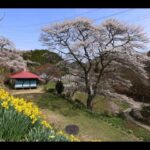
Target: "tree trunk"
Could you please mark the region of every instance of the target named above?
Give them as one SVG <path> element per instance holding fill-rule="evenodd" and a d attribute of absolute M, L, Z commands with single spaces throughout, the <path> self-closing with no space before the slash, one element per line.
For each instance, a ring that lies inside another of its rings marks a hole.
<path fill-rule="evenodd" d="M 92 110 L 92 103 L 91 103 L 94 97 L 90 94 L 88 94 L 87 103 L 87 108 L 90 110 Z"/>
<path fill-rule="evenodd" d="M 89 87 L 87 83 L 87 91 L 88 95 L 87 100 L 87 109 L 92 110 L 92 100 L 93 100 L 95 96 L 92 84 L 89 85 Z"/>

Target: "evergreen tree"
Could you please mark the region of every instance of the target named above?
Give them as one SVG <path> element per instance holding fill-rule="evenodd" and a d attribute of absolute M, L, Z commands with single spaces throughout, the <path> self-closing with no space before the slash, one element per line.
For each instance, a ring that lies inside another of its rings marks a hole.
<path fill-rule="evenodd" d="M 62 93 L 64 89 L 63 82 L 61 81 L 57 81 L 56 84 L 55 88 L 58 94 L 61 94 Z"/>

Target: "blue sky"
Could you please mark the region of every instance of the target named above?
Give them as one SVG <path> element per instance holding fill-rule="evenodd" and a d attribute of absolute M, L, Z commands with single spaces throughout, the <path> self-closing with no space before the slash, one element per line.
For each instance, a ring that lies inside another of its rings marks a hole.
<path fill-rule="evenodd" d="M 129 23 L 143 26 L 146 33 L 147 33 L 148 37 L 150 37 L 150 9 L 127 9 L 129 8 L 123 9 L 101 9 L 103 8 L 95 9 L 76 9 L 78 8 L 70 9 L 51 9 L 53 8 L 47 9 L 2 9 L 1 7 L 0 12 L 0 17 L 4 15 L 5 15 L 4 19 L 0 22 L 0 36 L 4 36 L 8 38 L 15 43 L 17 49 L 26 50 L 34 49 L 45 48 L 39 40 L 40 35 L 41 31 L 41 28 L 51 23 L 59 21 L 62 21 L 66 19 L 72 19 L 76 17 L 87 17 L 92 19 L 96 19 L 95 22 L 97 24 L 109 18 L 116 18 L 122 21 Z M 150 44 L 148 44 L 149 49 L 150 48 Z"/>

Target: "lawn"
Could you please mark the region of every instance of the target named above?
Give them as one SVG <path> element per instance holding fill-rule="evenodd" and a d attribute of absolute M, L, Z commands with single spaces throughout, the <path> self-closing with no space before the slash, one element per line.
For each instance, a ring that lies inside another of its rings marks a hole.
<path fill-rule="evenodd" d="M 48 82 L 45 86 L 44 84 L 44 88 L 46 91 L 50 89 L 55 89 L 55 84 L 57 84 L 53 81 Z"/>
<path fill-rule="evenodd" d="M 52 124 L 58 129 L 65 130 L 66 125 L 73 124 L 74 124 L 78 125 L 80 130 L 78 135 L 77 136 L 83 141 L 90 141 L 95 139 L 99 139 L 103 141 L 137 141 L 141 140 L 150 141 L 150 132 L 137 126 L 136 125 L 121 118 L 117 117 L 110 117 L 102 116 L 98 115 L 98 116 L 94 115 L 79 108 L 63 98 L 57 96 L 52 94 L 53 93 L 46 93 L 42 94 L 34 94 L 26 95 L 28 94 L 20 95 L 19 96 L 19 97 L 23 97 L 29 101 L 32 101 L 38 105 L 38 106 L 46 116 L 46 120 L 50 122 Z"/>

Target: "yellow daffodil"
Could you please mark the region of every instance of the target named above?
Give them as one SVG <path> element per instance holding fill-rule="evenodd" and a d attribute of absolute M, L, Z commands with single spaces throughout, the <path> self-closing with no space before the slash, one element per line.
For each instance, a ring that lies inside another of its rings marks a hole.
<path fill-rule="evenodd" d="M 9 102 L 5 101 L 1 104 L 2 106 L 3 107 L 7 109 L 10 107 L 8 107 L 8 103 Z"/>
<path fill-rule="evenodd" d="M 16 111 L 20 113 L 21 112 L 25 115 L 29 117 L 31 120 L 33 125 L 37 120 L 42 120 L 41 123 L 41 124 L 47 128 L 52 129 L 50 130 L 54 131 L 52 127 L 49 123 L 44 120 L 45 116 L 40 112 L 38 107 L 33 103 L 32 102 L 28 102 L 22 98 L 16 98 L 8 93 L 8 92 L 3 89 L 0 88 L 0 97 L 1 105 L 4 109 L 8 109 L 10 105 L 11 106 L 16 110 Z M 80 141 L 77 138 L 72 135 L 70 135 L 70 136 L 66 134 L 62 131 L 60 131 L 55 134 L 64 136 L 71 141 Z M 48 138 L 56 138 L 54 137 L 56 136 L 52 135 Z"/>

